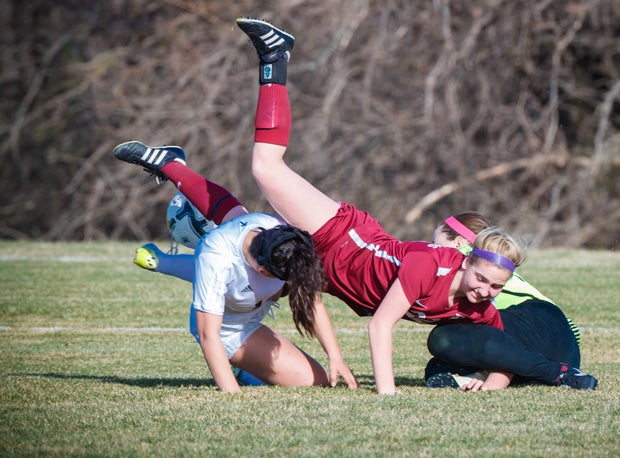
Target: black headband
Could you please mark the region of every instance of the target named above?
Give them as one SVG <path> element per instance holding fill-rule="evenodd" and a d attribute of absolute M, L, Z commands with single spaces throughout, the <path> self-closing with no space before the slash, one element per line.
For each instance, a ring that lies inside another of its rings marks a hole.
<path fill-rule="evenodd" d="M 261 233 L 262 238 L 259 252 L 257 256 L 257 260 L 258 264 L 264 267 L 278 279 L 286 281 L 289 275 L 288 269 L 288 265 L 280 266 L 274 266 L 272 263 L 272 255 L 274 250 L 280 245 L 290 240 L 299 239 L 312 247 L 313 243 L 312 239 L 309 234 L 295 227 L 288 225 L 280 225 L 273 228 L 265 230 Z"/>

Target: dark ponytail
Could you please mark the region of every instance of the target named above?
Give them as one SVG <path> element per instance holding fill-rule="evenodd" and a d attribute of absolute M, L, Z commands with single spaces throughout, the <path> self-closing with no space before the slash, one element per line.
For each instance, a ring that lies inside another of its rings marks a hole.
<path fill-rule="evenodd" d="M 315 302 L 320 294 L 325 281 L 322 264 L 315 252 L 312 238 L 309 233 L 288 225 L 281 225 L 261 232 L 254 238 L 250 247 L 250 254 L 257 259 L 258 264 L 264 267 L 277 278 L 288 282 L 290 287 L 289 302 L 297 330 L 303 335 L 314 336 L 314 309 Z"/>

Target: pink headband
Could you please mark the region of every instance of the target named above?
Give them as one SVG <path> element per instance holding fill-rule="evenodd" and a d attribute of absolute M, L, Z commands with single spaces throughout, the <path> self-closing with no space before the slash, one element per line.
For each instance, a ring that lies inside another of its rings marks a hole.
<path fill-rule="evenodd" d="M 459 235 L 467 239 L 471 243 L 473 243 L 476 237 L 476 234 L 459 221 L 453 216 L 451 216 L 444 221 L 444 222 Z"/>

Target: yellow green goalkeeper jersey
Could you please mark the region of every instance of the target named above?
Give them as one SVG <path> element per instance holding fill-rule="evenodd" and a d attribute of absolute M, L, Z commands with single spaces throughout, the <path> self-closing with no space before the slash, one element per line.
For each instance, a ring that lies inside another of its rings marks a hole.
<path fill-rule="evenodd" d="M 555 303 L 552 300 L 545 296 L 533 286 L 516 273 L 513 274 L 506 283 L 501 292 L 494 300 L 494 303 L 497 309 L 504 309 L 512 305 L 518 304 L 527 300 L 534 299 L 543 300 L 548 302 Z"/>

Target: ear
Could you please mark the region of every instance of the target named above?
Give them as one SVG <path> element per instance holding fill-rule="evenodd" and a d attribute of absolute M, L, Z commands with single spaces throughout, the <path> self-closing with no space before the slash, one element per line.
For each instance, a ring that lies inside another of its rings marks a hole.
<path fill-rule="evenodd" d="M 459 235 L 457 235 L 457 236 L 454 240 L 456 247 L 457 248 L 469 245 L 469 241 L 463 237 Z"/>
<path fill-rule="evenodd" d="M 265 276 L 269 276 L 271 275 L 268 270 L 264 267 L 260 265 L 258 265 L 258 267 L 257 272 L 262 275 Z"/>

